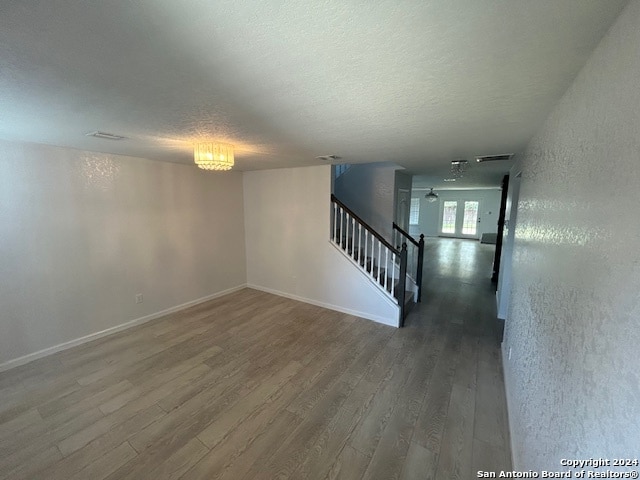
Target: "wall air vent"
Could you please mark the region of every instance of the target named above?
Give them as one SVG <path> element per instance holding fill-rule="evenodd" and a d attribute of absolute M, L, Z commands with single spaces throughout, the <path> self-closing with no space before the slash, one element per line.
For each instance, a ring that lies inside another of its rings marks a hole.
<path fill-rule="evenodd" d="M 480 162 L 497 161 L 504 161 L 509 160 L 512 158 L 513 154 L 503 154 L 501 155 L 493 155 L 476 157 L 476 160 L 479 164 Z"/>
<path fill-rule="evenodd" d="M 122 140 L 126 138 L 126 137 L 114 134 L 99 131 L 95 131 L 93 132 L 87 133 L 86 136 L 88 136 L 102 139 L 113 140 Z"/>

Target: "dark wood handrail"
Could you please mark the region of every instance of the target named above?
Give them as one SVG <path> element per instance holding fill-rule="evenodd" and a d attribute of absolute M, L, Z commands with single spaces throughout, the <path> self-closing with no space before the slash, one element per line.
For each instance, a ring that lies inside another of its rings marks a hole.
<path fill-rule="evenodd" d="M 376 238 L 386 247 L 390 250 L 397 255 L 400 255 L 400 251 L 394 247 L 377 232 L 368 224 L 363 220 L 348 207 L 343 203 L 333 194 L 331 194 L 331 201 L 338 205 L 361 224 L 367 230 Z"/>
<path fill-rule="evenodd" d="M 424 241 L 424 234 L 420 234 L 420 240 L 416 241 L 413 237 L 400 227 L 393 221 L 393 228 L 401 233 L 401 234 L 418 248 L 417 269 L 415 278 L 418 289 L 417 298 L 417 302 L 421 302 L 422 286 L 424 249 L 425 242 Z"/>
<path fill-rule="evenodd" d="M 419 242 L 415 240 L 412 236 L 400 227 L 394 222 L 393 223 L 393 229 L 397 230 L 398 231 L 406 238 L 417 247 L 419 247 Z"/>

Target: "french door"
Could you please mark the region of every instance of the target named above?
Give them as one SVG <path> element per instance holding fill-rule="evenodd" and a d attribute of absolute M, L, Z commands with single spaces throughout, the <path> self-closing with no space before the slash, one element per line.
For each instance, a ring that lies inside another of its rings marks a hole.
<path fill-rule="evenodd" d="M 475 200 L 447 200 L 442 202 L 442 211 L 440 227 L 440 235 L 447 236 L 469 238 L 478 238 L 479 206 L 479 201 Z"/>

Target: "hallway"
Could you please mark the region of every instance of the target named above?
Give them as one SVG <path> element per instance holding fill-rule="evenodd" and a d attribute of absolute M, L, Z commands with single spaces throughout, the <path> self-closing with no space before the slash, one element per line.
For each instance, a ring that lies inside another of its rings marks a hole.
<path fill-rule="evenodd" d="M 426 240 L 422 302 L 415 307 L 406 321 L 406 332 L 428 329 L 435 338 L 435 344 L 444 346 L 434 370 L 418 422 L 418 428 L 412 440 L 439 454 L 434 460 L 434 478 L 475 478 L 475 472 L 509 470 L 511 466 L 508 427 L 500 348 L 501 328 L 496 317 L 495 292 L 490 280 L 495 247 L 470 240 L 437 238 L 430 238 Z M 426 442 L 419 434 L 421 424 L 431 422 L 430 429 L 433 434 Z M 436 434 L 442 428 L 442 436 Z"/>

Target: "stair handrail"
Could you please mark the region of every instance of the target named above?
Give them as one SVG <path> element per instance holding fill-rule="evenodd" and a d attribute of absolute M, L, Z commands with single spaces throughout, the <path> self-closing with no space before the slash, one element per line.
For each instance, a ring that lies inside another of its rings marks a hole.
<path fill-rule="evenodd" d="M 424 234 L 420 234 L 420 240 L 416 241 L 411 235 L 394 222 L 392 225 L 394 230 L 398 231 L 404 238 L 413 244 L 418 248 L 418 254 L 416 272 L 416 282 L 418 290 L 417 297 L 417 302 L 421 302 L 422 284 L 423 269 L 424 253 Z"/>
<path fill-rule="evenodd" d="M 345 210 L 352 217 L 357 221 L 364 227 L 384 245 L 390 250 L 397 255 L 400 255 L 400 250 L 396 248 L 381 235 L 372 227 L 342 202 L 333 194 L 331 194 L 331 200 Z"/>
<path fill-rule="evenodd" d="M 419 247 L 419 242 L 417 241 L 407 232 L 394 222 L 392 223 L 393 229 L 394 229 L 401 233 L 403 236 L 417 247 Z"/>
<path fill-rule="evenodd" d="M 331 241 L 341 248 L 348 257 L 366 273 L 381 289 L 384 293 L 395 301 L 400 306 L 400 317 L 399 326 L 403 326 L 408 311 L 405 304 L 406 296 L 407 245 L 404 241 L 400 248 L 396 248 L 371 226 L 342 202 L 333 194 L 331 194 L 332 214 Z M 352 235 L 351 240 L 345 240 L 348 234 L 350 221 Z M 371 256 L 371 262 L 369 266 L 367 259 L 369 252 Z M 345 231 L 342 231 L 342 226 L 346 219 Z M 396 280 L 398 281 L 398 289 L 394 288 Z M 364 242 L 364 258 L 361 252 Z M 384 279 L 380 277 L 383 270 L 384 270 Z M 378 246 L 376 255 L 375 240 Z M 369 238 L 372 242 L 369 248 Z M 377 258 L 378 265 L 374 266 Z M 385 254 L 381 254 L 383 247 Z M 383 269 L 381 262 L 385 262 Z"/>

